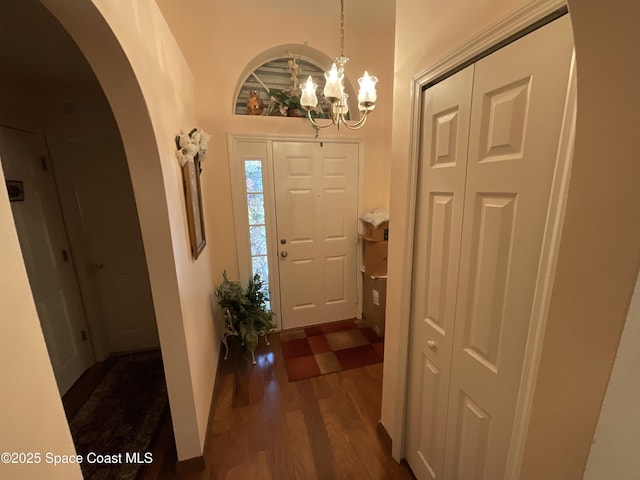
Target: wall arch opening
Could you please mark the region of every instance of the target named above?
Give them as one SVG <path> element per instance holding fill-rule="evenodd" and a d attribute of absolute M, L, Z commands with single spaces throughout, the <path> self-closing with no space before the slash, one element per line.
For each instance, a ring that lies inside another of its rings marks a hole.
<path fill-rule="evenodd" d="M 313 77 L 314 82 L 318 84 L 318 96 L 320 100 L 324 83 L 324 71 L 328 70 L 334 60 L 319 50 L 304 44 L 285 44 L 272 47 L 262 52 L 249 61 L 238 77 L 234 93 L 232 110 L 236 114 L 247 114 L 247 104 L 250 92 L 256 91 L 265 104 L 265 109 L 260 111 L 260 115 L 278 115 L 277 102 L 270 99 L 272 94 L 285 90 L 294 90 L 297 86 L 291 76 L 291 69 L 287 62 L 294 59 L 298 63 L 299 77 L 299 83 L 304 82 L 309 74 Z M 349 97 L 349 109 L 351 117 L 357 116 L 357 103 L 352 83 L 349 78 L 345 76 L 345 90 Z M 300 116 L 305 113 L 303 109 L 294 108 Z M 323 109 L 328 112 L 328 103 L 324 102 Z"/>

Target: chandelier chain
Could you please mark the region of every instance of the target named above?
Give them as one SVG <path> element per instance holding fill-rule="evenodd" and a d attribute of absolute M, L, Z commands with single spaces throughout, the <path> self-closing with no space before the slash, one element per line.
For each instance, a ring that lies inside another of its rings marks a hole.
<path fill-rule="evenodd" d="M 361 87 L 358 93 L 358 109 L 361 113 L 360 119 L 353 121 L 348 120 L 349 111 L 348 98 L 343 82 L 345 77 L 344 67 L 349 59 L 344 56 L 344 0 L 340 0 L 340 56 L 336 58 L 330 71 L 325 72 L 326 83 L 324 89 L 325 98 L 330 104 L 329 114 L 330 118 L 328 123 L 321 124 L 315 121 L 315 116 L 318 112 L 318 100 L 316 94 L 317 85 L 313 83 L 311 76 L 309 76 L 301 95 L 300 104 L 307 112 L 307 117 L 310 122 L 317 130 L 335 125 L 339 130 L 341 125 L 353 131 L 363 127 L 369 114 L 374 110 L 377 96 L 376 89 L 377 77 L 371 76 L 365 71 L 363 77 L 357 80 Z"/>
<path fill-rule="evenodd" d="M 341 42 L 340 51 L 340 56 L 344 58 L 344 0 L 341 0 L 341 6 L 340 27 L 340 38 Z"/>

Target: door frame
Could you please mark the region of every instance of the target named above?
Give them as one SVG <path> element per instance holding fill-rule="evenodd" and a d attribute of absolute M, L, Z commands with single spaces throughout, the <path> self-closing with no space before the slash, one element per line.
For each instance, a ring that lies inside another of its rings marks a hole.
<path fill-rule="evenodd" d="M 389 434 L 392 439 L 392 457 L 398 461 L 405 458 L 407 410 L 407 390 L 409 367 L 409 349 L 416 214 L 417 177 L 420 148 L 422 91 L 430 86 L 461 70 L 481 58 L 522 36 L 568 13 L 565 0 L 541 0 L 532 2 L 464 43 L 431 67 L 411 79 L 409 173 L 405 187 L 406 196 L 404 201 L 410 221 L 404 239 L 401 284 L 401 314 L 398 318 L 398 343 L 395 347 L 399 353 L 394 370 L 383 390 L 393 391 L 393 401 L 395 405 L 393 427 Z M 576 91 L 575 52 L 572 62 L 558 150 L 541 252 L 541 258 L 531 318 L 515 415 L 512 442 L 507 461 L 506 478 L 518 478 L 521 467 L 543 341 L 566 204 L 574 141 L 577 91 Z"/>
<path fill-rule="evenodd" d="M 310 143 L 338 143 L 358 145 L 357 211 L 363 213 L 364 141 L 360 138 L 328 137 L 323 139 L 293 136 L 245 135 L 227 134 L 230 173 L 239 275 L 239 281 L 246 284 L 251 274 L 251 260 L 246 198 L 242 160 L 247 158 L 249 152 L 263 161 L 263 190 L 265 197 L 265 206 L 267 237 L 267 252 L 270 281 L 271 308 L 276 314 L 275 318 L 278 331 L 282 329 L 281 308 L 280 301 L 279 270 L 276 221 L 275 188 L 275 178 L 273 162 L 273 142 Z M 356 289 L 357 295 L 356 314 L 359 319 L 362 315 L 362 278 L 359 274 L 362 261 L 362 247 L 358 241 L 356 257 Z M 358 223 L 358 232 L 362 228 Z"/>

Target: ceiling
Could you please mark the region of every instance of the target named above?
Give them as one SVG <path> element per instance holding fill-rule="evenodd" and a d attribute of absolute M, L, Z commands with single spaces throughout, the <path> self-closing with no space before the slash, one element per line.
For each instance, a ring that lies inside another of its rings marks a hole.
<path fill-rule="evenodd" d="M 258 14 L 263 11 L 296 13 L 303 17 L 335 19 L 337 25 L 339 24 L 340 16 L 340 0 L 217 0 L 218 4 L 250 9 Z M 378 28 L 384 28 L 393 26 L 395 17 L 395 8 L 396 0 L 344 0 L 345 18 L 345 26 L 354 25 Z"/>
<path fill-rule="evenodd" d="M 22 81 L 44 84 L 78 84 L 95 83 L 96 79 L 93 72 L 75 43 L 60 24 L 38 0 L 0 0 L 0 73 Z M 209 0 L 236 7 L 247 8 L 258 13 L 262 11 L 276 11 L 291 12 L 292 7 L 302 16 L 334 18 L 339 23 L 340 5 L 338 0 L 264 0 Z M 392 26 L 395 16 L 395 0 L 345 0 L 345 23 L 380 28 Z"/>

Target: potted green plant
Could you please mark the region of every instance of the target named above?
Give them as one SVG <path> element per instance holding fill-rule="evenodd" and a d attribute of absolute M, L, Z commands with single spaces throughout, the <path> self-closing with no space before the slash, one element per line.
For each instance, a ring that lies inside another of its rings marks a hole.
<path fill-rule="evenodd" d="M 282 116 L 303 116 L 304 113 L 300 104 L 300 99 L 298 95 L 293 94 L 287 90 L 274 90 L 270 92 L 270 96 L 269 115 L 276 111 Z"/>
<path fill-rule="evenodd" d="M 263 289 L 263 282 L 258 274 L 249 279 L 246 288 L 238 282 L 228 280 L 226 270 L 223 274 L 223 281 L 215 290 L 217 300 L 225 315 L 225 330 L 222 341 L 227 349 L 226 359 L 228 355 L 228 348 L 226 340 L 228 336 L 237 336 L 244 348 L 252 354 L 253 363 L 255 363 L 254 353 L 258 343 L 259 336 L 264 336 L 275 329 L 276 325 L 273 321 L 274 313 L 268 309 L 266 303 L 268 298 Z"/>

